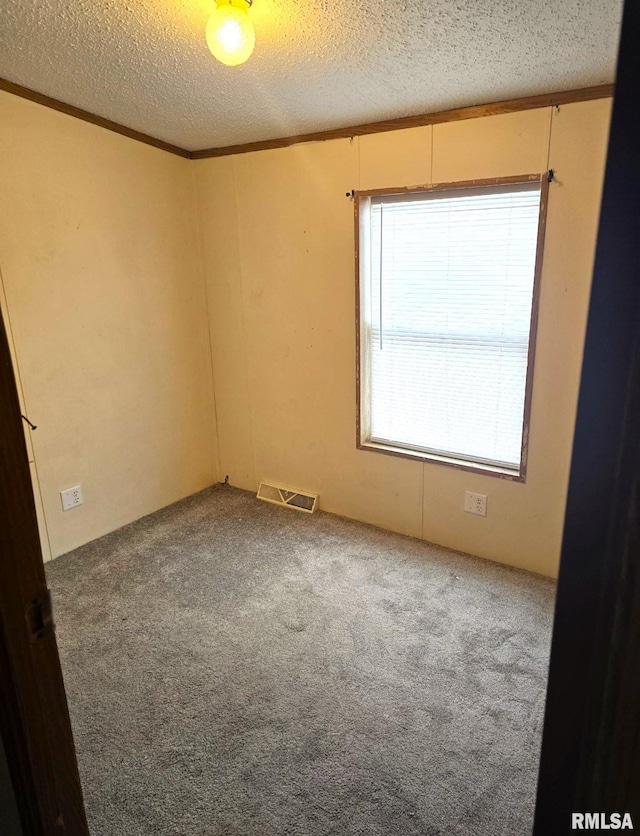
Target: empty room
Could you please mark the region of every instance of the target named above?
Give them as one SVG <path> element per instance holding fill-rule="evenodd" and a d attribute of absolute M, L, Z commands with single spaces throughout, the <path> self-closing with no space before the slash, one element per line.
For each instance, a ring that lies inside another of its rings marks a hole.
<path fill-rule="evenodd" d="M 74 0 L 4 0 L 0 16 L 0 304 L 22 427 L 15 455 L 26 464 L 43 593 L 29 598 L 30 646 L 59 649 L 46 688 L 60 680 L 60 700 L 39 692 L 44 719 L 66 697 L 70 727 L 67 776 L 79 776 L 75 813 L 59 812 L 59 833 L 99 836 L 294 836 L 528 836 L 533 830 L 557 587 L 613 102 L 623 2 L 502 0 L 476 3 L 289 0 L 116 0 L 96 5 Z M 3 834 L 22 833 L 31 785 L 11 773 L 17 812 L 6 808 Z M 6 720 L 2 729 L 7 758 L 19 744 Z"/>

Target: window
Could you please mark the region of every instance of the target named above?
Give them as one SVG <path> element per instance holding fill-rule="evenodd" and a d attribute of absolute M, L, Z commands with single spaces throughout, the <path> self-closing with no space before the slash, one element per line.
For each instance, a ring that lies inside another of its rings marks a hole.
<path fill-rule="evenodd" d="M 540 262 L 546 185 L 538 175 L 466 188 L 462 183 L 429 190 L 390 194 L 359 193 L 357 205 L 359 229 L 359 322 L 358 375 L 359 379 L 358 446 L 486 471 L 523 480 L 526 466 L 527 420 L 532 383 L 536 285 Z"/>

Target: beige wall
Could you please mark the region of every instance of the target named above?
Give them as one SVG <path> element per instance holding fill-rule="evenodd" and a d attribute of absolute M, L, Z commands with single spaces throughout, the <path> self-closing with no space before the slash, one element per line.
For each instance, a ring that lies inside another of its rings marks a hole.
<path fill-rule="evenodd" d="M 556 575 L 569 465 L 581 359 L 611 102 L 603 100 L 362 137 L 194 162 L 209 300 L 221 476 L 228 474 L 232 484 L 254 490 L 262 477 L 319 492 L 323 509 L 547 575 Z M 558 180 L 551 186 L 542 284 L 527 483 L 523 484 L 355 449 L 355 314 L 353 204 L 344 196 L 352 188 L 394 187 L 541 172 L 553 167 Z M 488 494 L 488 517 L 465 515 L 462 508 L 465 489 Z"/>
<path fill-rule="evenodd" d="M 323 509 L 548 575 L 556 574 L 611 102 L 604 100 L 215 159 L 190 162 L 12 96 L 0 92 L 0 182 L 5 210 L 0 221 L 0 300 L 12 337 L 25 411 L 39 427 L 28 440 L 46 554 L 57 555 L 229 475 L 231 483 L 254 491 L 262 477 L 319 492 Z M 355 300 L 353 203 L 344 196 L 348 190 L 414 185 L 539 172 L 551 167 L 557 172 L 550 194 L 543 275 L 527 483 L 523 484 L 355 449 Z M 488 494 L 488 516 L 482 519 L 462 512 L 463 494 L 466 489 Z M 86 504 L 63 514 L 58 492 L 80 482 Z"/>
<path fill-rule="evenodd" d="M 11 327 L 27 415 L 39 426 L 32 436 L 36 495 L 41 494 L 44 513 L 41 530 L 55 556 L 204 487 L 216 479 L 216 439 L 206 303 L 190 162 L 5 93 L 0 93 L 0 190 L 3 207 L 0 222 L 0 266 L 4 288 L 3 309 Z M 62 513 L 59 491 L 77 484 L 84 490 L 84 506 Z"/>

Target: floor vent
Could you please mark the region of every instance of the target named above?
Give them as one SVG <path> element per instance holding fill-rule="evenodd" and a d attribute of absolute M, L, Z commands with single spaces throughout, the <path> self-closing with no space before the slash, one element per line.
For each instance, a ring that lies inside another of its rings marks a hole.
<path fill-rule="evenodd" d="M 257 498 L 275 504 L 292 508 L 307 513 L 313 513 L 317 507 L 318 495 L 307 492 L 296 491 L 267 481 L 262 481 L 257 492 Z"/>

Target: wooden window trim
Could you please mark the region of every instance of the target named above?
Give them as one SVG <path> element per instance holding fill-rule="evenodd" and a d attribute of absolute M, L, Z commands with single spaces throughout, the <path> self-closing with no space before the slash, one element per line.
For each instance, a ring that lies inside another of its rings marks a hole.
<path fill-rule="evenodd" d="M 521 483 L 526 482 L 528 459 L 534 372 L 544 247 L 550 176 L 546 173 L 531 174 L 404 187 L 354 191 L 354 198 L 356 325 L 356 449 L 438 465 Z M 527 184 L 534 182 L 540 183 L 540 205 L 529 338 L 523 419 L 521 462 L 518 472 L 492 465 L 484 465 L 450 456 L 418 451 L 363 440 L 363 421 L 362 386 L 363 378 L 361 349 L 360 218 L 362 200 L 374 196 L 387 195 L 391 196 L 507 185 Z"/>

